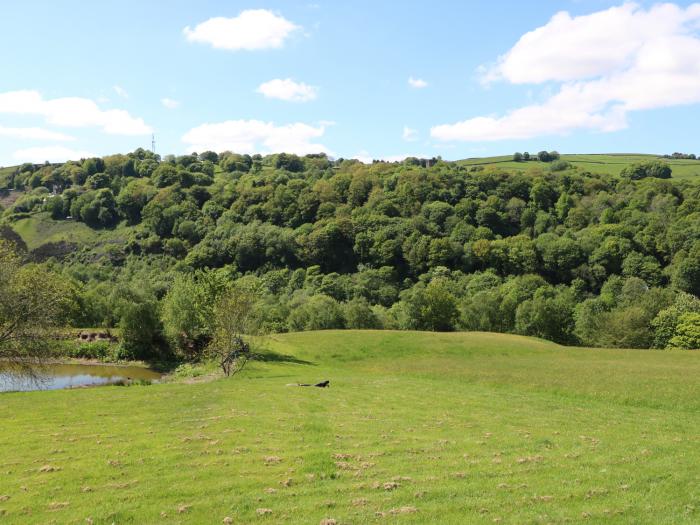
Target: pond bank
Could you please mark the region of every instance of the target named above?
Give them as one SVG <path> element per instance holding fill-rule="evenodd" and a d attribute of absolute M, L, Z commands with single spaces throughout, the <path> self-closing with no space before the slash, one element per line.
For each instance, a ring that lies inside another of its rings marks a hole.
<path fill-rule="evenodd" d="M 160 381 L 164 375 L 142 364 L 110 364 L 90 362 L 72 362 L 48 362 L 29 370 L 20 370 L 8 367 L 0 363 L 0 392 L 50 390 L 96 386 L 102 385 Z"/>

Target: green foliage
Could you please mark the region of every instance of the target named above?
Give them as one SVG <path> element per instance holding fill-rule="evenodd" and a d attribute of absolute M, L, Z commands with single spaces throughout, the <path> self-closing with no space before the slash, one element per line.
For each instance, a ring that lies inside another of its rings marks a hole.
<path fill-rule="evenodd" d="M 370 304 L 364 297 L 360 297 L 350 300 L 342 305 L 343 315 L 345 322 L 345 326 L 350 329 L 373 329 L 382 328 L 381 323 L 376 314 L 372 309 Z"/>
<path fill-rule="evenodd" d="M 46 358 L 49 352 L 49 342 L 54 335 L 54 331 L 59 325 L 68 321 L 70 312 L 74 307 L 74 290 L 70 283 L 46 268 L 32 264 L 23 265 L 13 245 L 0 238 L 0 288 L 2 300 L 0 302 L 0 360 L 21 366 Z"/>
<path fill-rule="evenodd" d="M 675 331 L 675 335 L 669 340 L 668 348 L 691 349 L 700 349 L 700 313 L 692 312 L 694 313 L 686 313 L 680 316 Z"/>
<path fill-rule="evenodd" d="M 121 350 L 120 357 L 134 359 L 149 359 L 159 355 L 158 347 L 160 343 L 162 328 L 157 303 L 153 301 L 143 301 L 145 302 L 124 305 L 119 323 L 121 338 L 120 342 Z"/>
<path fill-rule="evenodd" d="M 175 280 L 168 293 L 163 300 L 162 315 L 165 334 L 174 349 L 183 355 L 190 358 L 197 357 L 199 353 L 206 343 L 210 335 L 210 322 L 212 315 L 212 297 L 208 296 L 203 286 L 191 277 L 184 276 Z"/>
<path fill-rule="evenodd" d="M 344 327 L 344 322 L 343 313 L 339 304 L 336 300 L 329 296 L 320 294 L 309 296 L 302 294 L 296 294 L 290 302 L 290 312 L 288 320 L 290 330 L 294 331 L 311 330 L 324 330 Z"/>
<path fill-rule="evenodd" d="M 626 167 L 621 171 L 620 176 L 633 180 L 639 180 L 650 177 L 654 178 L 665 179 L 671 178 L 672 170 L 671 166 L 667 163 L 662 161 L 650 161 L 644 162 L 636 163 Z"/>
<path fill-rule="evenodd" d="M 404 327 L 410 329 L 441 331 L 449 331 L 454 330 L 459 314 L 456 297 L 451 292 L 449 280 L 439 277 L 432 280 L 427 284 L 420 283 L 402 294 L 402 300 L 404 312 L 407 317 L 403 322 Z"/>
<path fill-rule="evenodd" d="M 670 326 L 662 314 L 680 293 L 700 294 L 700 194 L 691 182 L 664 179 L 666 166 L 644 156 L 580 156 L 541 151 L 537 159 L 525 153 L 491 162 L 408 158 L 403 163 L 335 161 L 324 155 L 243 155 L 225 151 L 161 158 L 142 149 L 127 154 L 52 165 L 24 165 L 2 174 L 13 187 L 29 188 L 4 211 L 4 221 L 25 241 L 31 260 L 46 262 L 75 282 L 78 303 L 68 322 L 83 326 L 116 326 L 130 316 L 128 304 L 148 305 L 162 323 L 166 343 L 181 358 L 198 359 L 212 337 L 213 305 L 229 287 L 252 284 L 258 296 L 255 312 L 267 332 L 342 327 L 396 327 L 429 330 L 480 330 L 516 332 L 573 344 L 597 346 L 666 346 L 675 334 L 678 312 Z M 596 162 L 617 172 L 629 164 L 628 175 L 622 178 L 588 172 Z M 680 157 L 667 160 L 670 167 L 691 166 L 699 161 Z M 134 341 L 139 354 L 157 343 Z"/>
<path fill-rule="evenodd" d="M 676 298 L 672 305 L 660 311 L 652 321 L 651 324 L 654 330 L 654 334 L 653 346 L 656 348 L 666 348 L 670 346 L 670 342 L 678 333 L 678 329 L 682 317 L 689 314 L 700 314 L 700 300 L 695 296 L 685 293 L 680 293 Z"/>

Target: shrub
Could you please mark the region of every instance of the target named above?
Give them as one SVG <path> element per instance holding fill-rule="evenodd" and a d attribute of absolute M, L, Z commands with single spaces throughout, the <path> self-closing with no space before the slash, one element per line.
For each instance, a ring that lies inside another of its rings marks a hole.
<path fill-rule="evenodd" d="M 671 167 L 666 162 L 658 161 L 651 161 L 635 163 L 628 166 L 623 169 L 620 174 L 623 178 L 627 178 L 631 180 L 639 180 L 650 177 L 654 178 L 667 179 L 671 177 L 672 171 Z"/>

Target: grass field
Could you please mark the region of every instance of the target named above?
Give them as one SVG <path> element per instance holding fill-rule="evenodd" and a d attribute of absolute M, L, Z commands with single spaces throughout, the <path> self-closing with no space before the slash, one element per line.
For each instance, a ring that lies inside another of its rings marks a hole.
<path fill-rule="evenodd" d="M 12 223 L 12 227 L 23 239 L 30 251 L 46 243 L 63 241 L 76 244 L 80 246 L 93 246 L 103 243 L 122 241 L 127 228 L 125 225 L 114 229 L 95 230 L 81 222 L 70 220 L 53 221 L 47 213 L 43 212 Z"/>
<path fill-rule="evenodd" d="M 700 510 L 700 353 L 575 349 L 524 337 L 479 333 L 443 334 L 365 331 L 330 331 L 272 336 L 269 360 L 249 367 L 241 376 L 205 383 L 101 388 L 81 390 L 8 394 L 0 396 L 0 523 L 313 523 L 449 523 L 699 523 Z M 317 381 L 331 379 L 331 389 L 295 388 L 288 383 Z"/>
<path fill-rule="evenodd" d="M 658 159 L 657 155 L 633 154 L 562 154 L 561 159 L 569 162 L 573 165 L 592 172 L 613 175 L 619 175 L 620 171 L 626 166 L 633 163 Z M 466 159 L 457 162 L 460 164 L 470 166 L 496 166 L 508 169 L 515 169 L 524 171 L 533 166 L 538 166 L 545 170 L 549 164 L 537 161 L 513 162 L 512 155 L 502 156 Z M 694 180 L 700 180 L 700 160 L 670 159 L 660 159 L 672 165 L 672 177 Z"/>

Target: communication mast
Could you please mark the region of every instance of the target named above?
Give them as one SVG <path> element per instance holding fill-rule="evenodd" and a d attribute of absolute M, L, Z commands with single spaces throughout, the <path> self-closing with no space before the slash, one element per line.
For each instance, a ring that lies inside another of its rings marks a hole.
<path fill-rule="evenodd" d="M 156 135 L 152 134 L 152 143 L 151 141 L 152 153 L 156 154 L 155 153 L 155 136 Z"/>

